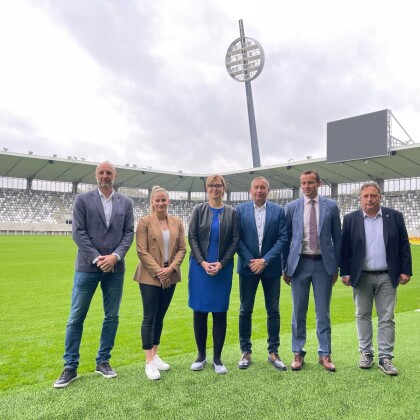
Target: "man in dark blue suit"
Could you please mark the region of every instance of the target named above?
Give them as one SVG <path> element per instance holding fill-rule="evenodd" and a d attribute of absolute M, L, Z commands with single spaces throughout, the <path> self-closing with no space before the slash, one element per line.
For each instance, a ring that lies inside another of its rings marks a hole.
<path fill-rule="evenodd" d="M 363 184 L 360 191 L 360 199 L 361 209 L 348 214 L 343 218 L 343 240 L 340 275 L 344 284 L 353 287 L 353 296 L 356 309 L 356 322 L 358 334 L 360 355 L 359 368 L 366 369 L 373 367 L 374 350 L 372 341 L 373 337 L 372 318 L 373 300 L 375 302 L 378 319 L 378 328 L 377 333 L 379 366 L 387 375 L 397 375 L 398 371 L 392 363 L 395 338 L 394 312 L 396 303 L 397 289 L 398 284 L 404 285 L 408 283 L 412 274 L 412 264 L 410 244 L 402 213 L 396 210 L 381 206 L 381 191 L 379 185 L 375 182 L 370 181 Z"/>
<path fill-rule="evenodd" d="M 286 205 L 286 221 L 288 240 L 283 257 L 283 263 L 286 264 L 283 276 L 285 282 L 292 287 L 293 312 L 292 319 L 292 350 L 294 354 L 294 359 L 291 364 L 292 370 L 301 370 L 304 364 L 306 335 L 306 321 L 311 283 L 313 290 L 316 312 L 316 329 L 317 333 L 319 362 L 327 371 L 336 371 L 331 359 L 331 333 L 330 304 L 333 286 L 337 280 L 341 247 L 341 226 L 339 210 L 336 202 L 318 194 L 318 189 L 321 184 L 321 180 L 317 172 L 309 170 L 302 173 L 299 182 L 304 196 Z"/>
<path fill-rule="evenodd" d="M 266 201 L 270 190 L 268 181 L 262 177 L 253 178 L 250 189 L 252 201 L 239 205 L 236 209 L 240 226 L 240 239 L 237 252 L 238 256 L 237 270 L 239 274 L 240 300 L 239 329 L 239 336 L 242 355 L 237 367 L 244 369 L 248 368 L 251 362 L 252 345 L 251 340 L 252 318 L 256 292 L 260 281 L 261 281 L 264 293 L 267 314 L 268 346 L 268 361 L 280 370 L 286 370 L 286 367 L 278 355 L 280 323 L 279 303 L 280 291 L 280 279 L 282 271 L 281 260 L 281 254 L 286 243 L 287 238 L 286 234 L 284 210 L 279 205 Z"/>
<path fill-rule="evenodd" d="M 95 174 L 98 186 L 95 190 L 77 195 L 74 204 L 72 225 L 73 239 L 78 247 L 75 269 L 70 315 L 67 325 L 65 342 L 64 369 L 61 375 L 54 384 L 54 388 L 63 388 L 76 378 L 80 355 L 79 351 L 83 329 L 83 324 L 96 288 L 100 283 L 103 296 L 103 305 L 105 314 L 96 362 L 96 372 L 108 379 L 117 376 L 116 372 L 112 369 L 109 363 L 118 325 L 120 304 L 122 296 L 125 267 L 124 258 L 132 242 L 134 233 L 134 221 L 132 200 L 114 191 L 113 186 L 117 175 L 115 167 L 109 161 L 98 164 Z"/>

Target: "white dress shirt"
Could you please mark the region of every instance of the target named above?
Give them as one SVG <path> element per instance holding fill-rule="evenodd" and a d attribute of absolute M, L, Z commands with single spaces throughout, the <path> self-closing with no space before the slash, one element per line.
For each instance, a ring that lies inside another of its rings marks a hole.
<path fill-rule="evenodd" d="M 109 227 L 109 223 L 111 218 L 114 194 L 114 189 L 108 198 L 106 198 L 104 194 L 98 189 L 101 200 L 103 207 L 106 220 L 107 227 Z"/>
<path fill-rule="evenodd" d="M 261 254 L 262 245 L 263 239 L 264 230 L 266 215 L 266 201 L 262 206 L 258 206 L 258 205 L 254 203 L 254 214 L 257 231 L 258 236 L 259 252 L 261 256 Z"/>

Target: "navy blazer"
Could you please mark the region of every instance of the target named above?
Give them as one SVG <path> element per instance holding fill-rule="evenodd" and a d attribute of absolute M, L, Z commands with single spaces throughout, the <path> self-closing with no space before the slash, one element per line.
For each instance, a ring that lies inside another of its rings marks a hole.
<path fill-rule="evenodd" d="M 337 273 L 340 265 L 341 247 L 341 223 L 339 209 L 337 203 L 333 200 L 319 195 L 319 223 L 317 231 L 323 263 L 328 274 L 332 275 Z M 283 255 L 284 272 L 289 276 L 293 276 L 299 262 L 302 247 L 302 243 L 304 228 L 304 198 L 302 197 L 286 205 L 286 223 L 288 239 Z"/>
<path fill-rule="evenodd" d="M 385 207 L 381 207 L 382 211 L 383 229 L 384 242 L 386 251 L 386 257 L 390 278 L 394 287 L 398 287 L 400 274 L 412 275 L 412 265 L 411 250 L 407 232 L 402 213 L 396 210 Z M 360 209 L 344 216 L 343 223 L 342 237 L 343 241 L 340 276 L 350 276 L 350 283 L 354 288 L 359 280 L 365 258 L 365 247 L 366 249 L 363 211 Z"/>
<path fill-rule="evenodd" d="M 260 254 L 259 247 L 257 229 L 255 221 L 254 208 L 254 202 L 250 201 L 239 205 L 235 209 L 237 213 L 240 230 L 240 238 L 237 251 L 238 257 L 237 272 L 241 275 L 254 275 L 249 267 L 250 259 L 264 258 L 268 266 L 264 270 L 264 275 L 269 278 L 280 278 L 282 273 L 281 260 L 281 254 L 286 243 L 287 238 L 285 222 L 285 216 L 284 209 L 275 203 L 266 202 L 266 211 L 262 247 Z"/>
<path fill-rule="evenodd" d="M 125 272 L 125 267 L 124 258 L 133 241 L 134 231 L 134 224 L 133 205 L 130 199 L 116 192 L 114 194 L 111 217 L 108 228 L 107 226 L 103 207 L 98 189 L 77 195 L 74 204 L 72 226 L 73 239 L 78 246 L 78 250 L 75 265 L 76 271 L 89 272 L 94 272 L 101 271 L 96 265 L 92 263 L 97 257 L 114 253 L 121 257 L 114 269 L 118 272 Z"/>

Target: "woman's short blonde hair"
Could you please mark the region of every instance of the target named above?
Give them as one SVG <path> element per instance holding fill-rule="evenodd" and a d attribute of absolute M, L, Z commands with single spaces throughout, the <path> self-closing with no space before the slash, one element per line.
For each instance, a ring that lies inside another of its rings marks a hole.
<path fill-rule="evenodd" d="M 218 174 L 208 175 L 206 182 L 206 189 L 209 185 L 214 184 L 215 181 L 220 180 L 221 184 L 222 184 L 224 189 L 226 190 L 226 183 L 222 175 Z"/>
<path fill-rule="evenodd" d="M 167 190 L 162 187 L 158 186 L 153 186 L 151 191 L 150 198 L 150 213 L 153 213 L 155 210 L 153 206 L 153 198 L 156 193 L 161 192 L 165 193 L 169 200 L 169 195 Z"/>

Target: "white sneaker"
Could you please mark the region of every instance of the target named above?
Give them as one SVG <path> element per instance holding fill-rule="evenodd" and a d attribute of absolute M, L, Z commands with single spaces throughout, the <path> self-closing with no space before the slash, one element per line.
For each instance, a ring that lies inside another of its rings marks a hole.
<path fill-rule="evenodd" d="M 149 363 L 147 363 L 145 368 L 145 372 L 147 376 L 150 380 L 156 380 L 160 379 L 161 376 L 159 371 L 153 361 Z"/>
<path fill-rule="evenodd" d="M 170 369 L 170 365 L 162 360 L 158 355 L 155 355 L 153 359 L 153 362 L 158 369 L 158 370 L 162 371 L 166 371 Z"/>
<path fill-rule="evenodd" d="M 227 372 L 227 368 L 222 364 L 223 365 L 218 365 L 214 363 L 213 362 L 214 369 L 217 374 L 226 374 Z"/>
<path fill-rule="evenodd" d="M 207 360 L 205 359 L 201 362 L 195 362 L 191 365 L 190 369 L 194 371 L 198 371 L 203 370 L 204 367 L 207 362 Z"/>

